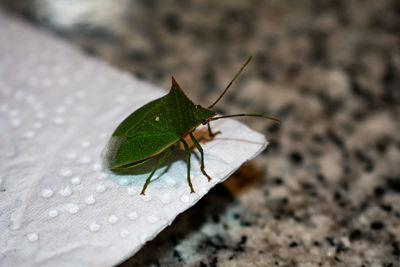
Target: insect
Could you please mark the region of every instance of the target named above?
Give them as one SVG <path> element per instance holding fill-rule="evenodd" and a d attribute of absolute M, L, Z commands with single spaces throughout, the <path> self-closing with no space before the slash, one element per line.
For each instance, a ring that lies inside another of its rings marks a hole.
<path fill-rule="evenodd" d="M 116 129 L 112 135 L 111 139 L 114 147 L 109 168 L 114 171 L 135 167 L 148 161 L 159 155 L 159 159 L 154 168 L 146 180 L 141 192 L 144 195 L 154 173 L 171 154 L 176 146 L 177 143 L 181 142 L 185 149 L 187 160 L 187 181 L 190 188 L 190 192 L 194 193 L 190 175 L 190 166 L 191 152 L 189 146 L 184 139 L 188 135 L 200 153 L 200 170 L 210 182 L 211 178 L 205 170 L 203 149 L 197 139 L 192 135 L 198 126 L 207 124 L 210 137 L 213 137 L 220 132 L 213 133 L 210 126 L 210 121 L 231 117 L 250 116 L 266 118 L 278 122 L 279 120 L 265 115 L 257 114 L 240 114 L 220 116 L 216 116 L 216 112 L 211 110 L 223 96 L 253 57 L 250 56 L 222 93 L 213 104 L 205 108 L 199 105 L 194 104 L 192 100 L 188 98 L 172 76 L 172 85 L 168 94 L 146 104 L 129 115 Z"/>

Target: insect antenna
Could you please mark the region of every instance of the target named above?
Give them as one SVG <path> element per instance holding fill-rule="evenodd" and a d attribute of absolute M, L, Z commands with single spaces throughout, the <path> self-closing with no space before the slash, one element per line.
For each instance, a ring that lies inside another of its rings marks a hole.
<path fill-rule="evenodd" d="M 253 56 L 250 56 L 241 68 L 236 74 L 232 80 L 230 82 L 222 93 L 215 102 L 208 107 L 208 109 L 212 109 L 217 103 L 224 95 L 230 87 L 240 74 L 249 62 L 251 61 L 252 57 Z"/>
<path fill-rule="evenodd" d="M 227 115 L 215 117 L 207 119 L 203 124 L 205 124 L 209 122 L 210 121 L 226 118 L 235 117 L 249 116 L 254 117 L 259 117 L 269 119 L 274 121 L 278 123 L 280 123 L 280 120 L 272 117 L 260 114 L 236 114 L 232 115 Z"/>
<path fill-rule="evenodd" d="M 248 116 L 255 117 L 259 117 L 269 119 L 274 121 L 280 123 L 280 120 L 272 117 L 260 114 L 235 114 L 233 115 L 227 115 L 216 117 L 210 118 L 204 121 L 202 124 L 205 124 L 211 121 L 225 118 L 236 117 Z M 250 56 L 244 64 L 236 74 L 222 93 L 213 104 L 212 104 L 207 108 L 209 109 L 213 108 L 217 103 L 224 95 L 243 70 L 251 60 L 253 56 Z"/>

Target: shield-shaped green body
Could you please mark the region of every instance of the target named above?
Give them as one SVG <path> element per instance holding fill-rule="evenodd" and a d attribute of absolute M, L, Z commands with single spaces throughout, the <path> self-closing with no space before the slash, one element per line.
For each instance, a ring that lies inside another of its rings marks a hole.
<path fill-rule="evenodd" d="M 188 134 L 200 153 L 201 159 L 200 169 L 206 178 L 211 181 L 211 177 L 205 172 L 203 149 L 192 133 L 200 124 L 208 124 L 209 136 L 214 136 L 211 130 L 209 122 L 214 120 L 231 117 L 246 116 L 252 116 L 266 118 L 279 122 L 279 120 L 265 115 L 257 114 L 239 114 L 214 117 L 216 114 L 211 108 L 218 102 L 251 59 L 251 56 L 249 58 L 216 101 L 207 108 L 196 105 L 187 97 L 173 77 L 171 89 L 167 95 L 148 103 L 132 113 L 120 124 L 114 132 L 106 148 L 105 158 L 107 167 L 115 171 L 116 170 L 131 168 L 144 163 L 165 151 L 146 181 L 140 194 L 144 194 L 153 174 L 171 153 L 175 143 L 180 142 L 184 145 L 187 157 L 187 180 L 192 193 L 194 192 L 190 176 L 190 161 L 191 153 L 189 147 L 184 139 Z"/>
<path fill-rule="evenodd" d="M 147 161 L 165 150 L 185 137 L 200 125 L 205 120 L 215 115 L 214 111 L 202 107 L 193 103 L 185 94 L 177 83 L 173 77 L 171 89 L 168 94 L 146 104 L 128 116 L 117 128 L 114 132 L 111 139 L 113 143 L 113 155 L 109 155 L 110 163 L 110 168 L 115 170 L 118 169 L 134 167 Z"/>

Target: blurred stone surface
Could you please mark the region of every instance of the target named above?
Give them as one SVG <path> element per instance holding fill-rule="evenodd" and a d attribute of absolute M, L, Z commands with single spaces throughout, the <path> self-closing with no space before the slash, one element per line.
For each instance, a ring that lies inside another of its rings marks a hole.
<path fill-rule="evenodd" d="M 52 1 L 0 0 L 1 4 L 35 24 L 68 40 L 93 55 L 167 89 L 172 75 L 196 102 L 207 104 L 212 102 L 248 56 L 253 54 L 254 60 L 217 107 L 218 111 L 227 114 L 241 112 L 264 113 L 280 118 L 283 122 L 278 126 L 260 119 L 242 119 L 253 128 L 263 131 L 271 143 L 265 153 L 240 170 L 223 186 L 216 187 L 207 197 L 181 216 L 155 240 L 124 265 L 247 266 L 315 266 L 389 266 L 400 265 L 400 136 L 400 45 L 400 4 L 397 0 L 369 1 L 231 1 L 118 1 L 111 18 L 99 19 L 98 13 L 86 12 L 87 20 L 78 20 L 67 25 L 58 23 L 50 6 Z M 69 1 L 57 1 L 60 6 Z"/>

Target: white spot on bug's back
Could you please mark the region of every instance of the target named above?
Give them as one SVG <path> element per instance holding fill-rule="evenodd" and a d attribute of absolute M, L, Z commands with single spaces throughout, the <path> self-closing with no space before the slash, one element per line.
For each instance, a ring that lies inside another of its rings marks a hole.
<path fill-rule="evenodd" d="M 0 177 L 0 186 L 3 182 L 3 181 Z"/>
<path fill-rule="evenodd" d="M 136 211 L 132 211 L 128 213 L 127 216 L 131 221 L 132 219 L 132 221 L 137 219 L 139 215 L 138 214 Z"/>
<path fill-rule="evenodd" d="M 48 213 L 49 217 L 53 218 L 58 216 L 59 214 L 59 213 L 57 209 L 51 209 Z"/>
<path fill-rule="evenodd" d="M 42 197 L 46 198 L 50 198 L 53 194 L 54 193 L 52 189 L 46 188 L 42 190 L 41 193 Z"/>
<path fill-rule="evenodd" d="M 31 242 L 35 242 L 39 239 L 39 235 L 36 233 L 29 233 L 27 236 L 28 241 Z"/>
<path fill-rule="evenodd" d="M 114 215 L 110 215 L 112 216 L 109 216 L 108 221 L 110 224 L 116 224 L 119 220 L 118 216 Z"/>
<path fill-rule="evenodd" d="M 155 121 L 159 121 L 160 119 L 158 115 L 155 119 Z"/>
<path fill-rule="evenodd" d="M 89 226 L 89 230 L 92 232 L 96 232 L 100 230 L 100 225 L 97 223 L 91 223 Z"/>

